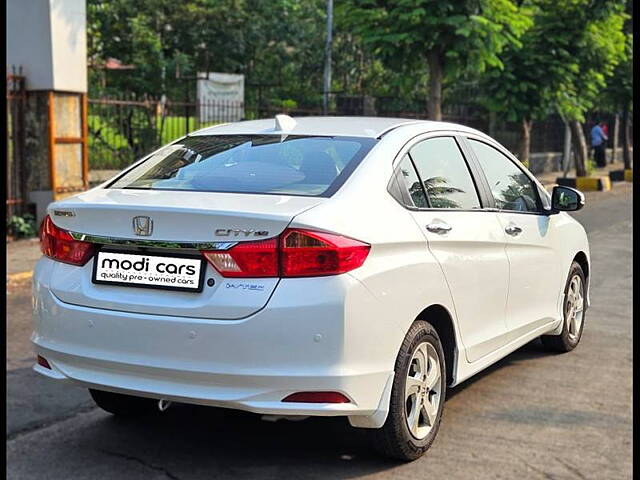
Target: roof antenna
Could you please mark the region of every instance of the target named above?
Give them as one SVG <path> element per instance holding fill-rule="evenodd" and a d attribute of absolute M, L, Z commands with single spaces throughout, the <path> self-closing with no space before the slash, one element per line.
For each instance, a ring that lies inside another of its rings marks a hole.
<path fill-rule="evenodd" d="M 275 131 L 288 131 L 294 128 L 297 123 L 293 118 L 285 114 L 277 114 L 275 117 Z"/>

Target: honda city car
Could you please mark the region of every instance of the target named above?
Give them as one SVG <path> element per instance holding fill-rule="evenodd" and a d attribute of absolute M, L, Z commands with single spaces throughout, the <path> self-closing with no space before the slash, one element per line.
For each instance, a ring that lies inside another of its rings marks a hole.
<path fill-rule="evenodd" d="M 582 208 L 585 199 L 579 191 L 557 185 L 550 194 L 508 150 L 480 131 L 451 123 L 368 117 L 292 117 L 280 114 L 274 119 L 246 121 L 203 128 L 149 154 L 110 180 L 90 190 L 50 204 L 40 232 L 42 254 L 33 276 L 35 370 L 49 378 L 88 388 L 97 405 L 114 415 L 133 416 L 157 411 L 177 402 L 238 409 L 265 415 L 347 417 L 352 426 L 368 430 L 375 448 L 388 457 L 415 460 L 428 449 L 439 431 L 447 388 L 461 383 L 538 336 L 552 351 L 569 352 L 580 342 L 587 305 L 591 267 L 587 237 L 582 226 L 565 212 Z"/>

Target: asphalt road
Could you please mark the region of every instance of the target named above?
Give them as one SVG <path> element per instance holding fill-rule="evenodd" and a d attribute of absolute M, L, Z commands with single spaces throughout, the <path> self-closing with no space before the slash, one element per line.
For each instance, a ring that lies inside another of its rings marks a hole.
<path fill-rule="evenodd" d="M 133 421 L 120 421 L 94 408 L 85 390 L 63 386 L 36 375 L 28 366 L 34 361 L 28 340 L 30 330 L 28 281 L 8 285 L 8 328 L 7 479 L 217 479 L 246 478 L 269 479 L 363 478 L 378 479 L 440 478 L 453 479 L 624 479 L 632 477 L 631 374 L 632 370 L 631 261 L 631 185 L 620 184 L 612 192 L 587 194 L 587 207 L 575 215 L 589 232 L 592 255 L 592 305 L 587 314 L 584 335 L 578 348 L 567 355 L 550 354 L 535 340 L 479 375 L 449 391 L 439 436 L 425 457 L 406 465 L 379 459 L 369 451 L 364 437 L 343 419 L 310 419 L 298 422 L 265 422 L 258 415 L 178 404 L 163 414 Z"/>

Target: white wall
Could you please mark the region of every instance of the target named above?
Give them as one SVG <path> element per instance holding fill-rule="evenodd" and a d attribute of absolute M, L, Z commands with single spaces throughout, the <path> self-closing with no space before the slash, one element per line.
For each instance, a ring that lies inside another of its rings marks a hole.
<path fill-rule="evenodd" d="M 28 90 L 51 90 L 77 92 L 87 92 L 86 37 L 86 7 L 85 0 L 7 0 L 6 30 L 7 65 L 21 65 L 26 78 Z"/>
<path fill-rule="evenodd" d="M 51 27 L 49 5 L 49 0 L 8 0 L 6 4 L 6 41 L 7 63 L 9 67 L 13 65 L 22 66 L 23 73 L 27 78 L 27 88 L 31 90 L 44 89 L 51 89 L 53 85 L 52 52 L 50 41 L 51 35 Z"/>
<path fill-rule="evenodd" d="M 85 0 L 50 0 L 51 10 L 51 24 L 53 51 L 53 68 L 54 90 L 60 91 L 87 92 L 87 59 L 86 36 L 86 9 Z"/>

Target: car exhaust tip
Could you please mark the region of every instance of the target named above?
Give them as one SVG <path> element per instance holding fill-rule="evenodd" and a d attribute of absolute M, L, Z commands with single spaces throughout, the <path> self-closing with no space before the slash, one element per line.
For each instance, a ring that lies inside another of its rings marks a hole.
<path fill-rule="evenodd" d="M 168 400 L 164 399 L 160 399 L 158 403 L 158 408 L 160 412 L 164 412 L 165 411 L 171 406 L 172 402 Z"/>

